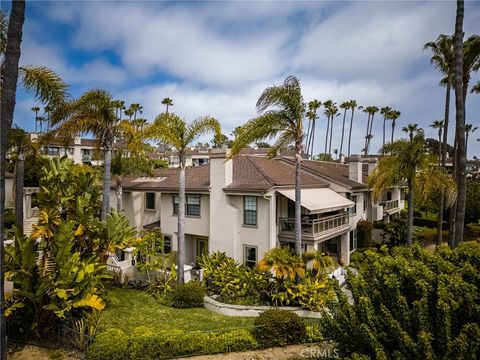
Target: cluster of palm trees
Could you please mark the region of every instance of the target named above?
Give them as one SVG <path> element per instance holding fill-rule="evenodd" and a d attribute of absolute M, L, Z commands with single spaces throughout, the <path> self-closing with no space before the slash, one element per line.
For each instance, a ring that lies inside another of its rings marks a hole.
<path fill-rule="evenodd" d="M 306 132 L 304 149 L 308 158 L 312 158 L 315 138 L 316 121 L 318 118 L 318 109 L 323 105 L 327 123 L 325 137 L 324 154 L 331 157 L 332 153 L 332 140 L 334 123 L 334 119 L 342 114 L 339 112 L 343 109 L 343 115 L 341 137 L 339 150 L 334 148 L 333 153 L 343 156 L 344 144 L 346 125 L 347 112 L 350 111 L 350 121 L 348 135 L 348 145 L 347 156 L 351 155 L 351 141 L 355 109 L 362 110 L 368 115 L 364 147 L 361 151 L 365 156 L 369 154 L 371 141 L 374 136 L 372 133 L 375 114 L 379 112 L 383 115 L 383 146 L 386 141 L 386 131 L 385 127 L 387 119 L 391 121 L 391 141 L 393 143 L 396 121 L 402 113 L 390 107 L 384 107 L 380 109 L 376 106 L 357 106 L 356 100 L 351 100 L 343 102 L 338 106 L 334 101 L 328 100 L 322 103 L 318 100 L 313 100 L 308 103 L 308 111 L 306 111 L 305 116 L 308 120 L 308 127 Z"/>

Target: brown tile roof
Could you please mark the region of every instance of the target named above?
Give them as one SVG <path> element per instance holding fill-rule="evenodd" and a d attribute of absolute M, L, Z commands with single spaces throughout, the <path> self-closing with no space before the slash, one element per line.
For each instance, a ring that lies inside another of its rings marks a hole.
<path fill-rule="evenodd" d="M 350 189 L 362 189 L 366 187 L 366 185 L 362 183 L 357 182 L 353 180 L 349 179 L 349 165 L 330 162 L 311 160 L 304 160 L 302 163 L 302 168 L 311 173 L 321 177 L 338 183 Z M 292 159 L 284 159 L 285 162 L 293 163 Z"/>
<path fill-rule="evenodd" d="M 277 158 L 271 159 L 264 157 L 240 155 L 234 158 L 233 167 L 233 182 L 225 188 L 228 190 L 267 190 L 275 186 L 295 186 L 295 168 L 291 164 L 281 161 Z M 320 187 L 325 187 L 329 185 L 315 176 L 306 172 L 301 172 L 301 180 L 302 186 L 310 186 L 314 185 Z"/>

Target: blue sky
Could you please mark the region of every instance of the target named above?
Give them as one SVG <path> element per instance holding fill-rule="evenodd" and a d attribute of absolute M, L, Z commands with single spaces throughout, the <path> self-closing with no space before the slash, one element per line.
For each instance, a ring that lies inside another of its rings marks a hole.
<path fill-rule="evenodd" d="M 436 131 L 428 126 L 434 121 L 443 118 L 444 89 L 437 85 L 441 77 L 429 63 L 430 53 L 422 50 L 425 42 L 436 39 L 439 33 L 453 33 L 455 17 L 455 1 L 421 2 L 406 1 L 336 2 L 243 1 L 179 2 L 148 1 L 144 2 L 70 1 L 27 1 L 27 15 L 24 30 L 21 64 L 43 64 L 57 72 L 70 84 L 72 96 L 78 96 L 85 90 L 96 87 L 106 88 L 117 98 L 143 104 L 143 116 L 151 122 L 164 108 L 160 101 L 167 96 L 175 102 L 172 110 L 189 121 L 203 115 L 212 115 L 220 121 L 226 134 L 255 115 L 255 104 L 264 87 L 281 83 L 290 73 L 300 78 L 305 101 L 333 99 L 336 103 L 355 98 L 359 105 L 390 106 L 402 112 L 396 132 L 401 137 L 400 128 L 409 123 L 419 123 L 429 137 L 436 137 Z M 14 122 L 30 131 L 34 128 L 34 116 L 30 108 L 35 105 L 30 95 L 19 93 Z M 480 32 L 480 2 L 466 2 L 464 29 L 467 36 Z M 367 116 L 360 112 L 355 119 L 352 145 L 355 152 L 362 150 Z M 480 95 L 468 95 L 467 102 L 467 121 L 480 127 Z M 316 152 L 321 152 L 326 128 L 325 116 L 321 115 L 316 130 Z M 382 118 L 377 114 L 371 148 L 376 152 L 381 143 Z M 470 137 L 469 157 L 480 154 L 480 129 Z M 341 117 L 337 117 L 334 129 L 333 148 L 338 148 L 341 134 Z M 2 8 L 9 8 L 9 2 L 2 2 Z M 472 80 L 472 84 L 480 79 L 477 73 Z"/>

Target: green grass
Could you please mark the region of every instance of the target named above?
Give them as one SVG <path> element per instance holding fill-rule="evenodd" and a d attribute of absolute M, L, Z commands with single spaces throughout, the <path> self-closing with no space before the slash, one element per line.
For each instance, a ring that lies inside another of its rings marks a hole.
<path fill-rule="evenodd" d="M 121 330 L 128 335 L 132 333 L 135 328 L 142 326 L 148 327 L 155 331 L 167 330 L 198 331 L 214 330 L 249 326 L 253 325 L 253 318 L 235 317 L 224 316 L 210 311 L 204 308 L 184 309 L 176 309 L 163 305 L 149 294 L 144 291 L 112 287 L 107 289 L 111 302 L 103 312 L 99 325 L 98 332 L 102 332 L 110 328 L 116 328 Z"/>

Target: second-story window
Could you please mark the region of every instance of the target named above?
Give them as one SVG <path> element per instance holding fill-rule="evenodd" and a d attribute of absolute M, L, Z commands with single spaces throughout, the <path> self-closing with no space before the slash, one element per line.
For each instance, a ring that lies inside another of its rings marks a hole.
<path fill-rule="evenodd" d="M 247 225 L 256 226 L 257 224 L 257 197 L 253 196 L 245 196 L 244 199 L 244 224 Z"/>
<path fill-rule="evenodd" d="M 58 147 L 48 147 L 48 155 L 53 156 L 59 156 L 59 154 L 60 148 Z"/>
<path fill-rule="evenodd" d="M 349 198 L 354 204 L 354 206 L 350 208 L 349 207 L 349 212 L 350 216 L 355 216 L 357 213 L 357 195 L 353 195 L 349 196 Z"/>
<path fill-rule="evenodd" d="M 200 196 L 196 195 L 191 195 L 193 196 L 186 196 L 185 211 L 186 215 L 193 216 L 200 216 Z M 173 196 L 173 214 L 178 214 L 179 210 L 179 196 Z"/>
<path fill-rule="evenodd" d="M 153 192 L 146 192 L 145 195 L 145 209 L 150 210 L 155 210 L 155 193 Z"/>

